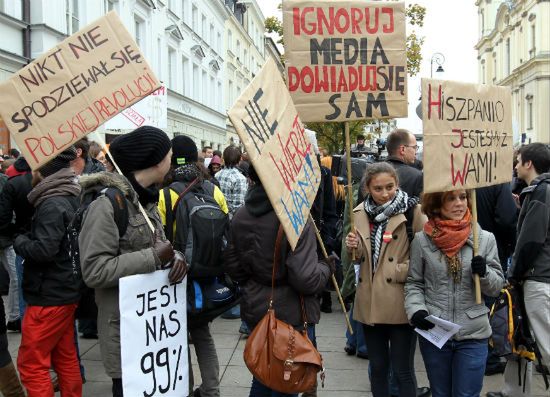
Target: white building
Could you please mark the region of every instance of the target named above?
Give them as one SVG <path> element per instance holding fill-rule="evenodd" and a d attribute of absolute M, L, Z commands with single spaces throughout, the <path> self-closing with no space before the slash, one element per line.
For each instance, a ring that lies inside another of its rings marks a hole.
<path fill-rule="evenodd" d="M 22 0 L 0 0 L 0 81 L 7 78 L 30 61 L 89 23 L 113 9 L 118 13 L 127 29 L 134 37 L 157 76 L 168 88 L 168 135 L 183 134 L 193 137 L 198 147 L 207 145 L 221 149 L 227 144 L 224 93 L 225 59 L 224 43 L 225 23 L 231 14 L 222 0 Z M 113 137 L 107 133 L 107 141 Z"/>

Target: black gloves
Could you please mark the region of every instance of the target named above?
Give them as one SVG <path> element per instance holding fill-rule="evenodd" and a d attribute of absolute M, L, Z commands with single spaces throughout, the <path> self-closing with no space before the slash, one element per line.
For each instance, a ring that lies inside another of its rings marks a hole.
<path fill-rule="evenodd" d="M 434 327 L 436 325 L 431 322 L 425 319 L 429 315 L 427 311 L 423 310 L 418 310 L 420 311 L 415 312 L 412 317 L 411 320 L 412 325 L 422 330 L 428 330 Z"/>
<path fill-rule="evenodd" d="M 319 262 L 323 263 L 328 266 L 331 272 L 331 275 L 335 273 L 336 266 L 335 259 L 336 261 L 336 257 L 334 255 L 330 255 L 328 258 L 324 259 L 323 259 Z"/>
<path fill-rule="evenodd" d="M 471 261 L 471 266 L 472 272 L 473 274 L 477 274 L 481 277 L 484 277 L 486 273 L 487 268 L 486 261 L 483 257 L 478 255 L 478 256 L 473 257 Z"/>

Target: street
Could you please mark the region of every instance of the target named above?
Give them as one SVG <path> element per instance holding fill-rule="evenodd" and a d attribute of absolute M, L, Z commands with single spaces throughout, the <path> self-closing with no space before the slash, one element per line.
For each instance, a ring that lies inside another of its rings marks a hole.
<path fill-rule="evenodd" d="M 348 397 L 371 396 L 369 380 L 367 374 L 368 360 L 347 356 L 344 351 L 345 341 L 345 324 L 341 311 L 336 305 L 336 299 L 333 295 L 333 313 L 329 314 L 322 313 L 321 323 L 316 327 L 318 347 L 323 357 L 326 370 L 325 389 L 319 388 L 318 397 L 336 396 Z M 243 352 L 246 341 L 238 332 L 240 320 L 225 320 L 220 318 L 214 321 L 212 329 L 217 348 L 220 365 L 221 397 L 247 397 L 252 376 L 243 362 Z M 97 340 L 79 339 L 83 365 L 85 366 L 87 383 L 83 387 L 85 397 L 105 397 L 111 395 L 111 381 L 104 372 Z M 482 396 L 488 391 L 499 391 L 504 384 L 502 375 L 498 374 L 485 378 Z M 421 355 L 417 348 L 415 360 L 416 372 L 419 386 L 427 386 L 428 382 Z M 544 388 L 542 376 L 537 373 L 533 378 L 532 396 L 548 397 L 548 393 Z M 8 332 L 9 350 L 15 363 L 21 334 Z M 195 376 L 195 388 L 200 384 L 200 373 L 193 354 L 193 368 Z"/>

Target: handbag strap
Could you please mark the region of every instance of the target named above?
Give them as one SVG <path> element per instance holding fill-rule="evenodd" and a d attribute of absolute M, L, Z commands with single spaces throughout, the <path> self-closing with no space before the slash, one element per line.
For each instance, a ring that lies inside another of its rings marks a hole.
<path fill-rule="evenodd" d="M 273 309 L 274 292 L 275 286 L 275 275 L 279 264 L 281 260 L 281 245 L 284 238 L 284 231 L 282 225 L 280 224 L 278 229 L 276 241 L 275 245 L 273 266 L 272 275 L 272 284 L 270 300 L 269 305 L 269 310 Z M 306 315 L 304 299 L 302 294 L 300 294 L 300 302 L 301 306 L 302 318 L 304 325 L 304 332 L 307 332 L 307 315 Z"/>

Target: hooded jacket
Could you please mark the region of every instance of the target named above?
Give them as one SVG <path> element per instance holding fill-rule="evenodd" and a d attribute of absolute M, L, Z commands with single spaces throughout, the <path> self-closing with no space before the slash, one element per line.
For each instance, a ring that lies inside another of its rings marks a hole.
<path fill-rule="evenodd" d="M 550 173 L 545 173 L 540 175 L 527 187 L 521 192 L 520 199 L 522 205 L 518 221 L 516 247 L 512 261 L 512 269 L 510 273 L 515 280 L 529 280 L 550 283 Z"/>
<path fill-rule="evenodd" d="M 231 224 L 229 243 L 225 253 L 224 267 L 227 273 L 240 284 L 243 297 L 241 301 L 241 317 L 253 329 L 267 312 L 271 293 L 271 285 L 276 237 L 280 224 L 265 191 L 261 185 L 254 185 L 245 198 L 245 204 L 236 213 Z M 312 226 L 307 223 L 294 251 L 291 251 L 285 239 L 286 247 L 282 247 L 286 254 L 282 256 L 275 279 L 275 287 L 273 305 L 277 318 L 296 327 L 303 326 L 300 298 L 300 294 L 304 297 L 305 310 L 308 323 L 318 323 L 320 316 L 320 304 L 317 296 L 324 288 L 330 276 L 330 269 L 325 263 L 317 261 L 315 233 Z"/>
<path fill-rule="evenodd" d="M 96 302 L 98 307 L 98 330 L 101 354 L 106 372 L 111 378 L 121 378 L 120 331 L 119 291 L 118 287 L 119 279 L 126 276 L 153 272 L 160 267 L 160 261 L 153 249 L 155 238 L 138 206 L 138 196 L 128 180 L 123 176 L 113 173 L 101 172 L 80 177 L 80 183 L 84 192 L 98 186 L 119 188 L 124 194 L 128 205 L 129 221 L 125 234 L 120 237 L 114 218 L 113 206 L 107 197 L 101 196 L 92 202 L 84 214 L 79 239 L 80 258 L 83 279 L 87 286 L 95 289 Z M 144 208 L 161 239 L 165 239 L 163 230 L 155 203 L 151 203 Z"/>
<path fill-rule="evenodd" d="M 42 306 L 57 306 L 77 303 L 80 297 L 80 289 L 82 280 L 80 270 L 74 267 L 69 255 L 69 243 L 66 230 L 79 204 L 78 197 L 80 189 L 76 181 L 76 176 L 72 170 L 65 168 L 40 182 L 31 192 L 28 196 L 34 195 L 35 199 L 36 211 L 33 217 L 30 232 L 26 234 L 21 234 L 15 239 L 14 246 L 15 252 L 25 259 L 23 278 L 23 294 L 26 302 L 31 305 Z M 55 184 L 54 188 L 48 185 Z"/>

